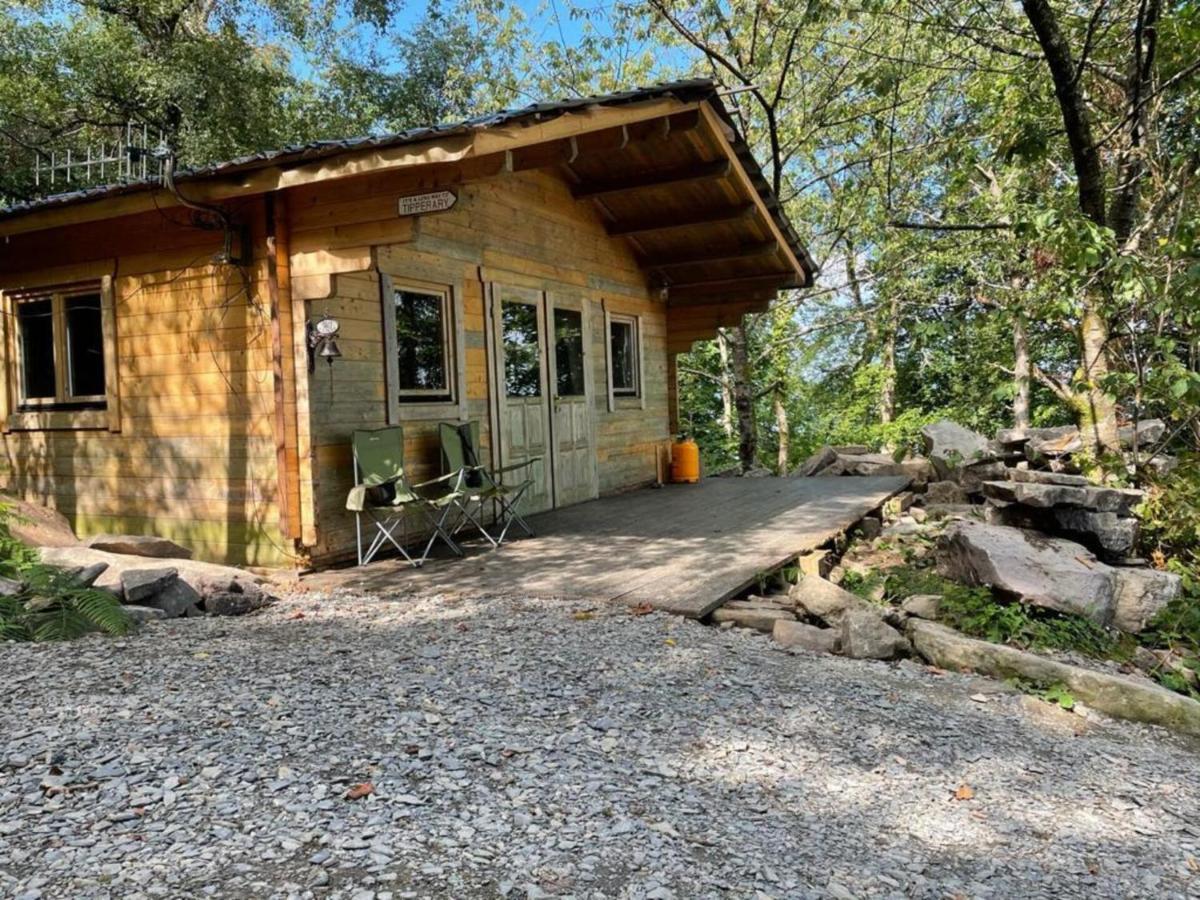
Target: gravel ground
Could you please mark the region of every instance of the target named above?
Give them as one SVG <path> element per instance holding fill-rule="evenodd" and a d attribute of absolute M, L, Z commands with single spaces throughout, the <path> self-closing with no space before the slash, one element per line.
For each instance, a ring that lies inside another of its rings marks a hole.
<path fill-rule="evenodd" d="M 93 638 L 58 646 L 0 645 L 0 727 L 0 894 L 33 897 L 624 897 L 1200 897 L 1200 772 L 1196 745 L 1152 729 L 1086 721 L 966 676 L 933 673 L 914 663 L 870 663 L 778 651 L 762 636 L 710 628 L 661 614 L 635 616 L 618 607 L 586 611 L 549 601 L 299 595 L 251 618 L 162 623 L 124 640 Z M 373 795 L 346 800 L 349 787 L 372 782 Z"/>

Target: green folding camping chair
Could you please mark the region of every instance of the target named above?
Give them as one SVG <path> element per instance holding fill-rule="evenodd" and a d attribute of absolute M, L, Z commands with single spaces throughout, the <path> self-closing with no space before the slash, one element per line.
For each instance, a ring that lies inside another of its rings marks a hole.
<path fill-rule="evenodd" d="M 533 478 L 526 474 L 519 482 L 506 481 L 506 477 L 523 470 L 527 471 L 542 458 L 536 457 L 519 463 L 493 470 L 481 464 L 478 449 L 480 445 L 478 421 L 462 424 L 441 422 L 439 430 L 445 472 L 462 472 L 461 494 L 455 501 L 461 515 L 450 534 L 454 535 L 469 524 L 475 526 L 494 547 L 499 547 L 504 541 L 512 525 L 517 523 L 530 537 L 534 536 L 533 530 L 519 512 L 518 506 L 525 493 L 534 483 Z M 494 524 L 499 530 L 497 535 L 490 534 L 483 524 L 485 505 L 490 502 L 496 504 L 497 512 Z"/>
<path fill-rule="evenodd" d="M 461 498 L 464 473 L 461 469 L 415 485 L 408 483 L 404 473 L 404 441 L 402 428 L 397 425 L 373 430 L 356 430 L 351 437 L 356 482 L 347 499 L 346 507 L 355 513 L 359 566 L 370 562 L 383 547 L 390 543 L 415 568 L 425 562 L 434 544 L 440 538 L 458 557 L 464 554 L 447 529 L 447 520 Z M 419 555 L 411 555 L 407 550 L 407 514 L 416 512 L 431 531 Z M 364 549 L 364 518 L 375 525 L 375 532 Z M 401 529 L 402 539 L 397 540 L 396 529 Z"/>

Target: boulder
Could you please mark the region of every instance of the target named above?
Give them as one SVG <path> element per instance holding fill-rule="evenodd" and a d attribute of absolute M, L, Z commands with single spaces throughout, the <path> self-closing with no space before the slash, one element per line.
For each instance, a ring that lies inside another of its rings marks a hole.
<path fill-rule="evenodd" d="M 161 592 L 178 579 L 178 570 L 172 566 L 152 569 L 128 569 L 121 574 L 121 582 L 125 602 L 131 604 L 140 604 Z"/>
<path fill-rule="evenodd" d="M 907 633 L 915 650 L 933 665 L 950 670 L 968 669 L 998 678 L 1023 678 L 1043 685 L 1064 684 L 1076 699 L 1099 711 L 1114 717 L 1163 726 L 1194 735 L 1200 735 L 1200 702 L 1161 687 L 1147 680 L 1073 666 L 1010 647 L 969 638 L 940 624 L 913 618 L 907 624 Z"/>
<path fill-rule="evenodd" d="M 883 529 L 882 522 L 877 516 L 866 516 L 858 523 L 857 528 L 860 535 L 867 540 L 872 540 L 880 535 Z"/>
<path fill-rule="evenodd" d="M 1112 624 L 1121 630 L 1130 633 L 1140 633 L 1170 602 L 1181 596 L 1182 584 L 1179 576 L 1169 572 L 1150 569 L 1126 568 L 1115 568 L 1114 573 L 1116 582 L 1115 603 Z"/>
<path fill-rule="evenodd" d="M 975 460 L 994 458 L 994 449 L 987 438 L 950 420 L 942 420 L 922 427 L 921 432 L 927 456 L 959 465 Z"/>
<path fill-rule="evenodd" d="M 772 639 L 781 646 L 787 648 L 799 648 L 818 653 L 832 654 L 837 652 L 840 644 L 840 633 L 837 629 L 821 628 L 792 620 L 779 619 L 773 624 Z"/>
<path fill-rule="evenodd" d="M 209 594 L 204 601 L 204 609 L 207 614 L 213 616 L 238 616 L 248 614 L 264 607 L 271 602 L 271 598 L 260 591 L 245 592 L 223 591 Z"/>
<path fill-rule="evenodd" d="M 167 618 L 166 612 L 161 609 L 147 606 L 130 605 L 126 605 L 122 607 L 125 613 L 139 626 L 145 625 L 149 622 L 159 621 Z"/>
<path fill-rule="evenodd" d="M 1014 469 L 1006 471 L 1008 479 L 1016 482 L 1087 487 L 1093 484 L 1089 479 L 1081 475 L 1029 469 Z"/>
<path fill-rule="evenodd" d="M 955 481 L 945 480 L 928 483 L 925 495 L 925 505 L 934 504 L 965 504 L 969 501 L 966 491 Z"/>
<path fill-rule="evenodd" d="M 891 659 L 905 653 L 908 647 L 904 636 L 885 622 L 879 613 L 872 609 L 848 608 L 841 618 L 840 646 L 842 655 L 859 659 Z"/>
<path fill-rule="evenodd" d="M 121 576 L 126 571 L 145 568 L 147 564 L 144 558 L 135 557 L 91 549 L 80 545 L 72 547 L 39 547 L 40 558 L 43 563 L 62 567 L 85 566 L 104 561 L 109 567 L 97 581 L 97 586 L 119 593 L 121 586 Z M 248 590 L 265 581 L 262 576 L 234 567 L 209 562 L 179 559 L 171 561 L 171 566 L 179 571 L 179 576 L 203 595 L 240 587 Z"/>
<path fill-rule="evenodd" d="M 795 615 L 792 611 L 774 606 L 740 604 L 735 600 L 713 611 L 713 621 L 719 623 L 729 622 L 736 626 L 747 628 L 771 634 L 776 622 L 782 620 L 795 620 Z M 225 613 L 212 612 L 216 615 Z M 231 597 L 237 595 L 221 595 Z"/>
<path fill-rule="evenodd" d="M 824 445 L 793 471 L 792 475 L 799 477 L 812 477 L 838 460 L 838 453 L 828 445 Z"/>
<path fill-rule="evenodd" d="M 1123 516 L 1130 516 L 1133 508 L 1145 497 L 1142 491 L 1094 486 L 1084 486 L 1003 481 L 993 481 L 984 483 L 984 495 L 989 498 L 1037 509 L 1047 509 L 1060 506 L 1073 507 L 1099 512 L 1113 512 Z"/>
<path fill-rule="evenodd" d="M 1111 622 L 1115 600 L 1115 581 L 1112 570 L 1079 544 L 1027 530 L 963 520 L 950 525 L 938 543 L 938 568 L 944 576 L 969 584 L 989 586 L 1024 603 L 1084 616 L 1101 625 Z"/>
<path fill-rule="evenodd" d="M 160 590 L 148 597 L 140 600 L 135 604 L 161 610 L 167 618 L 177 618 L 197 615 L 202 596 L 186 582 L 176 577 Z"/>
<path fill-rule="evenodd" d="M 1053 524 L 1050 530 L 1055 534 L 1075 539 L 1111 558 L 1125 556 L 1132 552 L 1138 540 L 1140 525 L 1136 518 L 1119 516 L 1113 512 L 1098 512 L 1069 508 L 1057 508 L 1052 510 Z"/>
<path fill-rule="evenodd" d="M 1026 455 L 1032 458 L 1043 457 L 1058 457 L 1077 452 L 1082 448 L 1082 441 L 1079 430 L 1076 426 L 1062 426 L 1047 428 L 1028 429 L 1028 439 L 1025 445 Z"/>
<path fill-rule="evenodd" d="M 92 537 L 85 542 L 85 546 L 92 549 L 126 555 L 155 558 L 190 559 L 193 554 L 191 550 L 164 538 L 147 535 L 112 535 L 105 534 Z"/>
<path fill-rule="evenodd" d="M 940 610 L 941 596 L 934 594 L 920 594 L 911 596 L 902 601 L 901 610 L 907 616 L 930 620 L 937 620 Z"/>
<path fill-rule="evenodd" d="M 1030 429 L 1024 428 L 1013 428 L 1009 429 L 1000 429 L 996 432 L 995 439 L 996 444 L 1007 450 L 1020 450 L 1029 439 L 1030 435 L 1029 433 Z"/>
<path fill-rule="evenodd" d="M 12 579 L 5 577 L 0 577 L 0 597 L 11 597 L 16 596 L 21 593 L 25 586 L 21 581 Z"/>
<path fill-rule="evenodd" d="M 857 608 L 871 610 L 870 603 L 823 578 L 807 575 L 791 588 L 790 597 L 809 615 L 833 627 L 840 626 L 843 615 L 847 610 Z"/>
<path fill-rule="evenodd" d="M 983 492 L 983 484 L 989 481 L 1006 479 L 1008 470 L 1002 462 L 996 461 L 982 461 L 962 466 L 956 473 L 958 483 L 967 494 L 978 494 Z"/>
<path fill-rule="evenodd" d="M 29 502 L 8 494 L 0 494 L 0 505 L 9 511 L 9 529 L 14 538 L 28 547 L 72 547 L 80 544 L 68 520 L 59 512 L 34 502 Z"/>
<path fill-rule="evenodd" d="M 1119 428 L 1118 434 L 1121 444 L 1126 447 L 1132 447 L 1136 436 L 1136 442 L 1141 449 L 1160 440 L 1166 434 L 1166 424 L 1159 418 L 1140 420 L 1136 426 L 1129 425 Z"/>

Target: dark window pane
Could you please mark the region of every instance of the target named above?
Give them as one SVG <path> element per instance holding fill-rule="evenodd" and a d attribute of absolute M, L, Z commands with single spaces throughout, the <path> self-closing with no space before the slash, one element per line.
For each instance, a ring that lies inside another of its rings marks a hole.
<path fill-rule="evenodd" d="M 407 290 L 395 290 L 396 331 L 399 365 L 399 390 L 405 391 L 433 392 L 443 394 L 449 394 L 448 370 L 449 364 L 446 355 L 446 343 L 447 325 L 444 299 L 442 295 L 421 293 Z"/>
<path fill-rule="evenodd" d="M 101 322 L 100 295 L 87 295 L 65 298 L 64 305 L 67 332 L 66 341 L 68 360 L 69 395 L 73 397 L 100 396 L 105 394 L 105 375 L 103 337 Z"/>
<path fill-rule="evenodd" d="M 579 311 L 564 309 L 554 309 L 555 357 L 557 380 L 557 395 L 562 396 L 580 396 L 585 395 L 583 350 L 582 315 Z"/>
<path fill-rule="evenodd" d="M 502 306 L 502 327 L 504 354 L 506 391 L 508 397 L 535 397 L 541 395 L 540 376 L 540 350 L 536 307 L 526 303 L 504 302 Z"/>
<path fill-rule="evenodd" d="M 632 394 L 636 392 L 635 368 L 636 362 L 634 339 L 634 329 L 632 323 L 613 321 L 611 325 L 610 339 L 611 343 L 612 375 L 614 393 L 625 394 Z"/>
<path fill-rule="evenodd" d="M 48 398 L 53 399 L 56 394 L 53 325 L 53 302 L 49 299 L 19 303 L 17 308 L 20 336 L 23 396 L 26 400 Z"/>

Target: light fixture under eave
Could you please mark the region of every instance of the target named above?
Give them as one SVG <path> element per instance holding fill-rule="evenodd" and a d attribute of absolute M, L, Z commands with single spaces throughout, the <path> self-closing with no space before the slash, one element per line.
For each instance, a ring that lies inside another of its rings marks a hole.
<path fill-rule="evenodd" d="M 310 374 L 315 370 L 315 360 L 318 355 L 331 366 L 334 360 L 343 356 L 335 340 L 341 328 L 337 320 L 324 314 L 321 319 L 314 324 L 310 319 L 306 324 L 306 340 L 308 352 Z"/>

